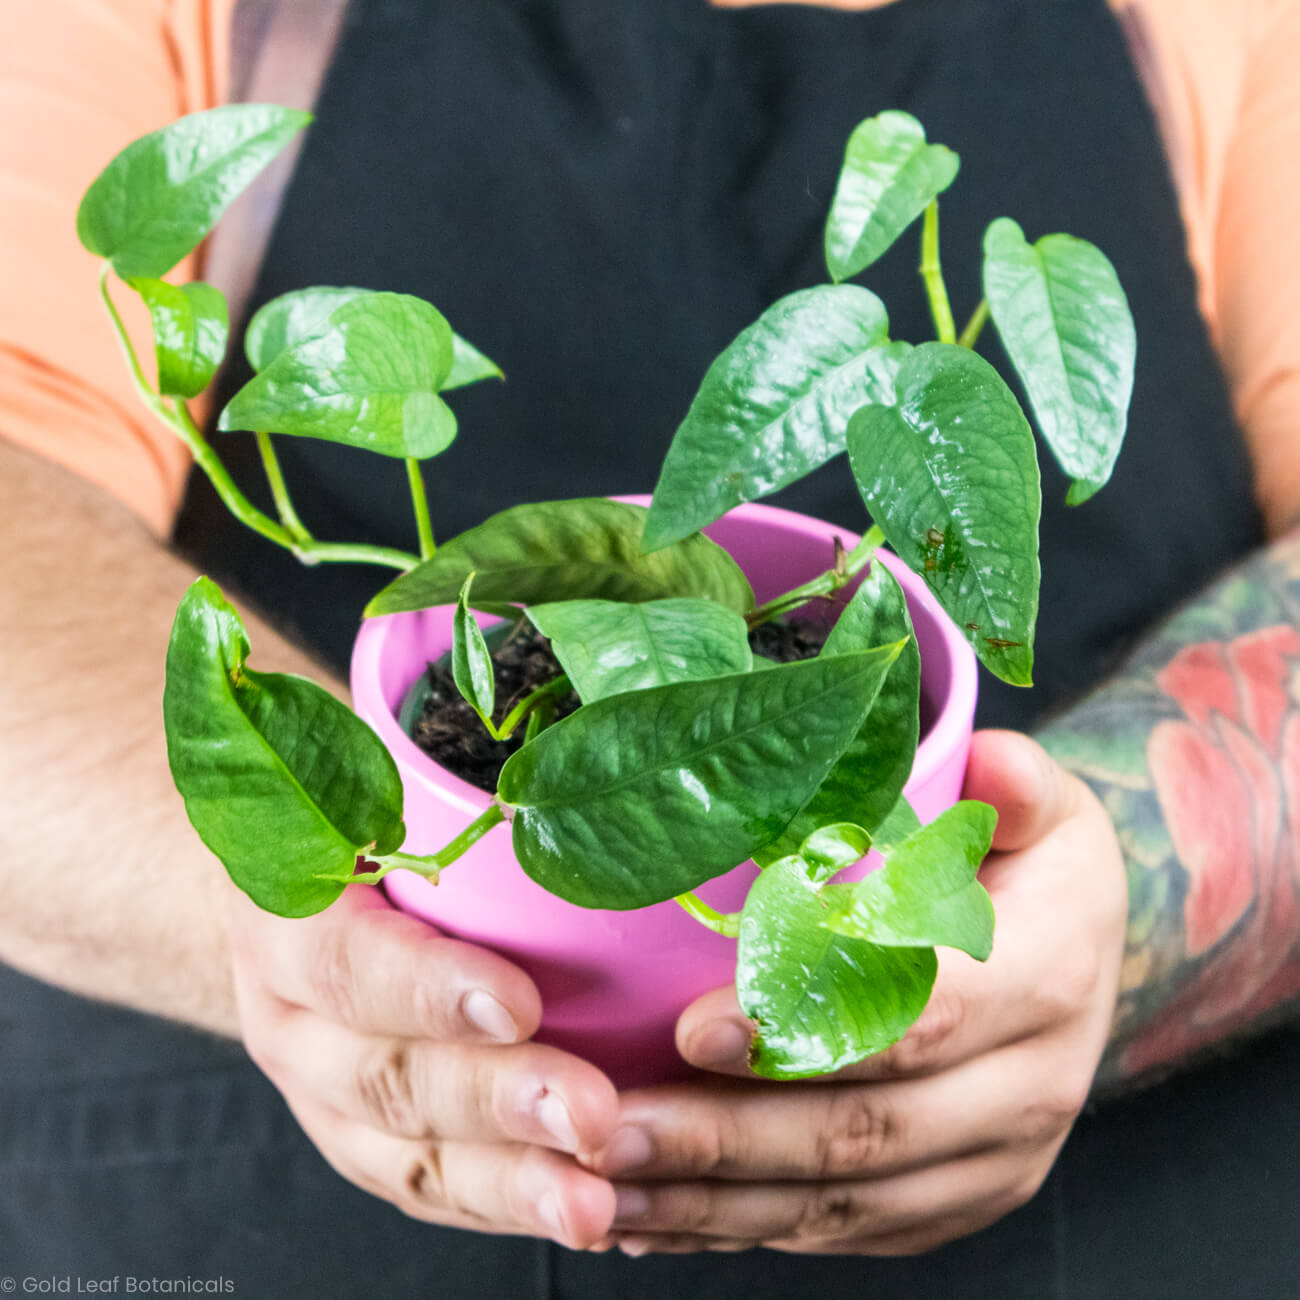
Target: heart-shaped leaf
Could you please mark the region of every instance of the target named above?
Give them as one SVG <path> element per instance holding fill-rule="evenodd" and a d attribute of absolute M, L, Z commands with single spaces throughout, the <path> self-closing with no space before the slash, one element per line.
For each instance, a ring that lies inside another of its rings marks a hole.
<path fill-rule="evenodd" d="M 366 616 L 417 610 L 453 602 L 468 572 L 475 571 L 474 601 L 480 609 L 483 601 L 530 604 L 590 598 L 636 602 L 675 596 L 690 596 L 715 601 L 743 615 L 753 609 L 753 595 L 746 578 L 728 554 L 703 535 L 693 535 L 650 555 L 641 554 L 641 539 L 646 509 L 597 497 L 527 504 L 509 508 L 441 545 L 434 556 L 384 588 L 367 606 Z"/>
<path fill-rule="evenodd" d="M 963 800 L 914 833 L 892 852 L 884 866 L 853 885 L 831 885 L 822 892 L 827 911 L 823 922 L 835 932 L 882 946 L 922 948 L 938 945 L 956 948 L 983 962 L 992 951 L 994 914 L 990 897 L 975 877 L 991 846 L 997 812 L 987 804 Z"/>
<path fill-rule="evenodd" d="M 748 672 L 753 663 L 745 620 L 736 612 L 709 600 L 677 598 L 634 603 L 596 600 L 577 600 L 529 606 L 528 618 L 551 642 L 551 648 L 584 704 L 617 694 L 673 683 Z"/>
<path fill-rule="evenodd" d="M 1004 217 L 990 224 L 984 238 L 983 289 L 1004 346 L 1025 388 L 1047 445 L 1072 481 L 1066 503 L 1079 504 L 1095 493 L 1109 478 L 1123 440 L 1134 377 L 1136 337 L 1128 302 L 1112 265 L 1101 251 L 1086 241 L 1064 234 L 1048 235 L 1029 245 L 1016 222 Z"/>
<path fill-rule="evenodd" d="M 917 1019 L 926 1005 L 938 968 L 933 948 L 883 947 L 837 934 L 822 924 L 828 911 L 808 862 L 791 855 L 766 868 L 750 890 L 741 917 L 737 959 L 736 990 L 744 1013 L 758 1024 L 749 1059 L 754 1072 L 773 1079 L 794 1079 L 840 1070 L 895 1043 Z"/>
<path fill-rule="evenodd" d="M 245 351 L 253 371 L 260 372 L 285 349 L 329 331 L 333 312 L 339 307 L 373 291 L 352 287 L 315 286 L 284 294 L 264 304 L 252 318 L 245 333 Z M 495 364 L 465 340 L 452 334 L 453 357 L 451 369 L 441 383 L 440 391 L 445 392 L 486 378 L 504 378 Z"/>
<path fill-rule="evenodd" d="M 482 632 L 469 607 L 469 594 L 475 574 L 471 573 L 465 580 L 459 595 L 453 622 L 452 667 L 454 683 L 462 696 L 489 728 L 495 704 L 495 675 L 492 660 Z"/>
<path fill-rule="evenodd" d="M 886 308 L 874 294 L 855 286 L 822 286 L 792 294 L 774 304 L 712 363 L 668 451 L 655 491 L 643 543 L 649 551 L 706 526 L 740 502 L 752 501 L 796 481 L 842 450 L 848 419 L 865 402 L 892 401 L 894 375 L 908 344 L 889 345 Z"/>
<path fill-rule="evenodd" d="M 782 831 L 850 741 L 901 646 L 888 646 L 863 653 L 787 664 L 773 670 L 665 686 L 591 703 L 547 730 L 507 760 L 499 782 L 499 797 L 515 807 L 512 842 L 521 867 L 544 888 L 574 903 L 592 908 L 631 909 L 670 899 L 739 864 Z"/>
<path fill-rule="evenodd" d="M 905 647 L 890 671 L 871 710 L 847 750 L 831 770 L 812 799 L 777 840 L 754 855 L 760 866 L 797 851 L 807 835 L 828 823 L 849 822 L 872 832 L 897 802 L 913 765 L 919 732 L 920 657 L 902 589 L 883 564 L 875 563 L 838 619 L 821 651 L 822 656 L 851 652 L 902 640 Z"/>
<path fill-rule="evenodd" d="M 440 453 L 456 435 L 456 418 L 437 393 L 451 369 L 453 350 L 451 329 L 436 308 L 421 299 L 405 294 L 370 293 L 334 307 L 327 331 L 287 347 L 237 393 L 221 415 L 218 428 L 274 432 L 333 441 L 394 457 L 424 459 Z"/>
<path fill-rule="evenodd" d="M 872 834 L 872 845 L 886 857 L 921 827 L 921 823 L 913 808 L 906 798 L 901 795 L 894 806 L 875 828 Z"/>
<path fill-rule="evenodd" d="M 131 282 L 150 310 L 158 372 L 159 392 L 191 399 L 205 388 L 223 360 L 228 336 L 228 313 L 226 300 L 220 290 L 201 281 L 176 286 L 161 280 L 145 278 Z"/>
<path fill-rule="evenodd" d="M 317 879 L 321 872 L 347 878 L 358 854 L 369 849 L 380 855 L 397 850 L 404 837 L 401 782 L 394 761 L 370 728 L 338 700 L 314 683 L 296 676 L 257 673 L 246 666 L 250 645 L 238 616 L 212 581 L 201 577 L 192 584 L 178 608 L 167 653 L 164 714 L 169 764 L 192 825 L 234 880 L 260 907 L 283 916 L 306 916 L 324 909 L 341 893 L 344 883 Z"/>
<path fill-rule="evenodd" d="M 1041 509 L 1041 486 L 1032 433 L 1015 397 L 990 364 L 965 347 L 932 342 L 915 349 L 903 363 L 896 382 L 897 407 L 865 406 L 851 420 L 847 442 L 855 479 L 871 513 L 892 547 L 925 581 L 991 672 L 1013 685 L 1032 683 L 1032 647 L 1039 589 L 1038 522 Z"/>
<path fill-rule="evenodd" d="M 923 126 L 906 112 L 888 111 L 860 123 L 851 134 L 825 231 L 825 256 L 831 278 L 838 282 L 857 274 L 879 258 L 956 176 L 960 163 L 959 156 L 940 144 L 927 144 Z"/>
<path fill-rule="evenodd" d="M 110 260 L 117 274 L 125 280 L 162 277 L 201 242 L 230 203 L 311 118 L 311 114 L 270 104 L 233 104 L 190 114 L 129 144 L 107 166 L 85 192 L 77 214 L 77 234 L 88 251 Z"/>

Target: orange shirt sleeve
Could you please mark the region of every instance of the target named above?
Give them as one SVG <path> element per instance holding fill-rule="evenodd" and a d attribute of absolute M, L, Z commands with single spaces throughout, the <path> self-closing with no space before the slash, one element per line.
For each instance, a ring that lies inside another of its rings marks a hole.
<path fill-rule="evenodd" d="M 0 135 L 0 385 L 0 434 L 79 472 L 131 505 L 159 536 L 169 531 L 187 471 L 187 452 L 165 429 L 153 426 L 137 399 L 97 294 L 97 261 L 82 249 L 75 235 L 75 214 L 81 193 L 110 157 L 132 139 L 183 114 L 221 102 L 231 0 L 42 0 L 0 4 L 0 120 L 9 125 Z M 152 362 L 148 317 L 128 291 L 117 295 L 143 359 Z M 181 266 L 174 278 L 192 278 L 193 267 Z"/>

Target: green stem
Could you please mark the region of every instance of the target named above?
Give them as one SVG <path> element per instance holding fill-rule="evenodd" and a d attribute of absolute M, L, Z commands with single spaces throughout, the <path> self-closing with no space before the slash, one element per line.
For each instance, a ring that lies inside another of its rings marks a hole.
<path fill-rule="evenodd" d="M 376 884 L 392 871 L 398 869 L 411 870 L 436 883 L 441 870 L 453 863 L 492 829 L 506 819 L 503 807 L 494 801 L 480 816 L 444 847 L 433 855 L 414 855 L 400 852 L 379 856 L 368 856 L 368 860 L 379 864 L 379 869 L 371 872 L 356 873 L 348 879 L 353 883 Z"/>
<path fill-rule="evenodd" d="M 979 304 L 957 340 L 958 345 L 972 350 L 989 318 L 990 310 L 987 298 L 981 300 Z"/>
<path fill-rule="evenodd" d="M 281 467 L 269 434 L 265 432 L 256 432 L 255 437 L 273 499 L 281 522 L 298 544 L 310 543 L 313 539 L 299 518 L 291 501 Z"/>
<path fill-rule="evenodd" d="M 752 629 L 815 598 L 829 596 L 845 585 L 869 563 L 875 552 L 885 540 L 883 532 L 878 526 L 873 526 L 860 540 L 853 550 L 835 567 L 763 604 L 746 616 L 747 625 Z"/>
<path fill-rule="evenodd" d="M 723 914 L 714 909 L 691 891 L 676 897 L 675 901 L 693 918 L 709 929 L 725 937 L 733 938 L 738 937 L 741 913 Z"/>
<path fill-rule="evenodd" d="M 419 461 L 414 458 L 406 458 L 406 465 L 418 535 L 421 561 L 433 557 L 436 547 L 428 506 L 427 498 Z"/>
<path fill-rule="evenodd" d="M 939 227 L 938 200 L 934 199 L 926 208 L 923 227 L 921 260 L 919 270 L 925 284 L 932 316 L 936 329 L 938 341 L 953 344 L 956 340 L 955 326 L 941 268 L 939 252 Z"/>
<path fill-rule="evenodd" d="M 566 692 L 571 689 L 570 679 L 566 675 L 562 674 L 556 678 L 531 692 L 515 705 L 506 715 L 497 731 L 496 738 L 504 741 L 512 734 L 522 720 L 543 700 L 553 698 Z"/>

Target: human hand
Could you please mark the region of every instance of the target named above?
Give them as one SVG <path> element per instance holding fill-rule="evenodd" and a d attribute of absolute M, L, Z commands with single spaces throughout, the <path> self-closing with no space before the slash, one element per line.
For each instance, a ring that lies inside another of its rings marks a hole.
<path fill-rule="evenodd" d="M 548 1237 L 571 1247 L 587 1247 L 606 1233 L 615 1208 L 610 1183 L 579 1167 L 572 1155 L 607 1143 L 618 1113 L 613 1085 L 593 1066 L 555 1048 L 528 1042 L 540 1019 L 540 995 L 526 974 L 497 954 L 447 937 L 390 907 L 376 889 L 357 885 L 328 910 L 308 919 L 286 920 L 262 912 L 240 894 L 232 907 L 231 942 L 236 987 L 247 1051 L 282 1094 L 308 1136 L 339 1174 L 416 1218 L 447 1226 Z"/>
<path fill-rule="evenodd" d="M 980 1229 L 1030 1199 L 1042 1184 L 1085 1099 L 1107 1038 L 1117 990 L 1127 904 L 1123 860 L 1109 819 L 1087 786 L 1054 763 L 1036 743 L 1016 733 L 988 731 L 975 735 L 963 796 L 991 802 L 1000 814 L 993 850 L 980 874 L 996 905 L 997 931 L 993 955 L 983 967 L 959 952 L 943 949 L 932 999 L 919 1021 L 894 1048 L 825 1080 L 780 1084 L 753 1079 L 744 1063 L 752 1026 L 741 1014 L 732 989 L 718 989 L 697 1000 L 678 1020 L 677 1042 L 683 1057 L 703 1070 L 733 1076 L 624 1094 L 618 1133 L 590 1167 L 619 1181 L 615 1230 L 620 1247 L 629 1253 L 743 1249 L 758 1244 L 792 1252 L 897 1255 L 919 1252 Z"/>

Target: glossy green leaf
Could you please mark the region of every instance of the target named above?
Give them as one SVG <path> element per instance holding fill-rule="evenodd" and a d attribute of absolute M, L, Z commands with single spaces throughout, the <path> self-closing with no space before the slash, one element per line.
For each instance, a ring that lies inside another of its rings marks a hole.
<path fill-rule="evenodd" d="M 886 857 L 922 826 L 916 813 L 906 798 L 901 795 L 894 806 L 875 828 L 872 835 L 873 846 Z"/>
<path fill-rule="evenodd" d="M 711 600 L 744 615 L 753 608 L 753 594 L 743 573 L 727 553 L 703 535 L 694 535 L 649 555 L 641 554 L 641 539 L 646 509 L 597 497 L 527 504 L 505 510 L 441 545 L 435 555 L 383 589 L 367 606 L 366 616 L 416 610 L 453 602 L 468 572 L 476 571 L 474 602 L 513 602 L 528 604 L 593 598 L 635 602 L 685 595 Z"/>
<path fill-rule="evenodd" d="M 264 431 L 324 439 L 396 457 L 424 459 L 442 452 L 456 437 L 456 418 L 437 393 L 451 369 L 453 349 L 451 330 L 442 315 L 431 304 L 410 295 L 373 292 L 334 307 L 327 332 L 296 342 L 275 356 L 232 400 L 221 415 L 218 428 Z"/>
<path fill-rule="evenodd" d="M 859 124 L 850 137 L 825 232 L 825 259 L 832 279 L 839 282 L 859 273 L 881 256 L 934 199 L 950 185 L 960 166 L 959 156 L 941 144 L 927 144 L 923 126 L 907 113 L 889 110 Z"/>
<path fill-rule="evenodd" d="M 159 390 L 162 394 L 193 398 L 206 387 L 223 360 L 228 336 L 228 312 L 225 298 L 221 291 L 203 281 L 177 286 L 161 280 L 144 278 L 131 282 L 148 306 L 152 321 Z"/>
<path fill-rule="evenodd" d="M 1011 685 L 1032 683 L 1032 648 L 1039 589 L 1038 534 L 1041 488 L 1033 436 L 1017 401 L 992 366 L 967 348 L 932 342 L 915 349 L 899 369 L 896 407 L 868 406 L 850 421 L 848 445 L 854 476 L 875 522 L 881 527 L 893 551 L 922 577 L 989 669 Z"/>
<path fill-rule="evenodd" d="M 748 672 L 753 662 L 744 617 L 715 602 L 684 597 L 636 603 L 593 600 L 577 600 L 529 606 L 528 618 L 550 640 L 552 650 L 584 704 L 616 694 L 673 683 Z"/>
<path fill-rule="evenodd" d="M 762 497 L 796 481 L 842 450 L 849 416 L 866 402 L 892 401 L 893 377 L 909 345 L 889 344 L 886 308 L 874 294 L 855 286 L 822 286 L 792 294 L 774 304 L 712 363 L 667 453 L 655 491 L 643 544 L 649 551 L 706 526 L 737 504 Z"/>
<path fill-rule="evenodd" d="M 776 1079 L 793 1079 L 840 1070 L 895 1043 L 917 1019 L 926 1005 L 938 968 L 933 948 L 883 947 L 837 934 L 823 925 L 827 907 L 805 860 L 791 855 L 768 867 L 750 889 L 740 920 L 736 982 L 741 1008 L 757 1025 L 749 1062 L 757 1074 Z"/>
<path fill-rule="evenodd" d="M 302 677 L 254 672 L 246 666 L 250 646 L 238 616 L 211 581 L 200 577 L 188 590 L 177 611 L 167 654 L 163 705 L 169 764 L 192 825 L 234 880 L 261 908 L 285 916 L 306 916 L 322 910 L 342 892 L 343 883 L 318 879 L 319 872 L 347 876 L 359 854 L 372 846 L 378 855 L 396 851 L 404 837 L 401 784 L 394 761 L 369 727 L 331 694 Z"/>
<path fill-rule="evenodd" d="M 475 574 L 471 573 L 466 578 L 459 595 L 453 622 L 452 665 L 453 679 L 458 691 L 486 724 L 490 723 L 495 705 L 495 675 L 492 660 L 482 632 L 469 607 L 469 595 Z"/>
<path fill-rule="evenodd" d="M 818 828 L 804 839 L 796 856 L 802 859 L 810 879 L 819 882 L 828 881 L 839 872 L 855 864 L 869 852 L 872 846 L 871 836 L 861 827 L 851 823 L 832 823 Z"/>
<path fill-rule="evenodd" d="M 889 646 L 868 652 L 782 665 L 777 669 L 659 687 L 590 704 L 550 728 L 507 760 L 497 791 L 514 808 L 513 843 L 520 865 L 542 887 L 581 906 L 626 910 L 670 899 L 737 865 L 784 829 L 852 738 L 901 646 Z"/>
<path fill-rule="evenodd" d="M 987 804 L 963 800 L 914 833 L 891 853 L 885 865 L 856 884 L 827 886 L 822 895 L 828 909 L 824 923 L 838 933 L 884 946 L 925 948 L 936 945 L 956 948 L 983 962 L 992 951 L 994 914 L 990 897 L 975 877 L 991 846 L 997 812 Z"/>
<path fill-rule="evenodd" d="M 1031 245 L 1016 222 L 1004 217 L 989 225 L 984 241 L 983 289 L 1001 339 L 1026 391 L 1047 445 L 1072 481 L 1067 504 L 1079 504 L 1095 493 L 1109 478 L 1123 440 L 1134 377 L 1136 342 L 1134 325 L 1124 292 L 1111 263 L 1095 245 L 1065 234 L 1047 235 Z"/>
<path fill-rule="evenodd" d="M 897 802 L 913 765 L 919 732 L 920 656 L 902 588 L 883 564 L 875 563 L 841 614 L 821 651 L 822 656 L 858 651 L 874 646 L 904 640 L 904 649 L 890 671 L 871 710 L 853 740 L 811 800 L 779 838 L 754 856 L 761 866 L 798 850 L 805 837 L 818 827 L 835 822 L 850 822 L 872 832 Z"/>
<path fill-rule="evenodd" d="M 245 351 L 253 371 L 260 372 L 285 349 L 329 331 L 333 311 L 373 291 L 354 287 L 315 286 L 283 294 L 263 305 L 250 321 L 245 337 Z M 503 378 L 502 372 L 495 364 L 465 340 L 452 334 L 453 357 L 451 368 L 439 387 L 443 392 L 488 378 Z"/>
<path fill-rule="evenodd" d="M 77 234 L 88 251 L 110 260 L 122 279 L 160 278 L 192 251 L 209 232 L 229 204 L 311 118 L 311 114 L 274 105 L 234 104 L 190 114 L 131 143 L 107 165 L 83 196 L 77 215 Z"/>

